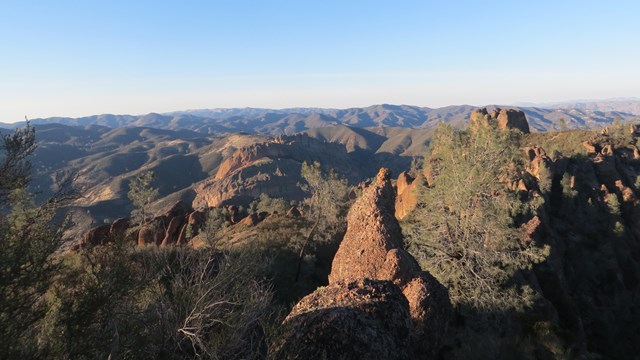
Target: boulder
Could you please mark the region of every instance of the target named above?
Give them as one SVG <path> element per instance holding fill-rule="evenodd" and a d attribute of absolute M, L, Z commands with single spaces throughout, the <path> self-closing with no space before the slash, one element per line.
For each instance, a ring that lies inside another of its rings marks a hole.
<path fill-rule="evenodd" d="M 319 289 L 302 299 L 293 309 L 284 321 L 282 334 L 271 349 L 270 358 L 281 359 L 410 359 L 409 338 L 412 327 L 409 305 L 399 288 L 389 281 L 359 279 L 339 281 Z"/>
<path fill-rule="evenodd" d="M 157 224 L 152 223 L 144 226 L 139 230 L 137 240 L 137 244 L 140 246 L 151 244 L 160 245 L 163 239 L 163 232 L 159 229 Z"/>
<path fill-rule="evenodd" d="M 102 245 L 106 243 L 110 240 L 110 233 L 111 225 L 102 225 L 89 230 L 83 234 L 80 244 L 80 248 L 90 248 L 98 245 Z"/>
<path fill-rule="evenodd" d="M 547 155 L 545 150 L 537 146 L 533 146 L 525 150 L 529 158 L 529 164 L 527 168 L 527 172 L 528 172 L 538 180 L 542 179 L 541 178 L 541 169 L 545 168 L 545 169 L 549 171 L 547 175 L 554 177 L 554 164 L 551 158 Z"/>
<path fill-rule="evenodd" d="M 110 235 L 115 238 L 116 237 L 123 237 L 127 236 L 127 231 L 131 225 L 129 219 L 127 218 L 119 218 L 112 223 L 110 227 Z"/>

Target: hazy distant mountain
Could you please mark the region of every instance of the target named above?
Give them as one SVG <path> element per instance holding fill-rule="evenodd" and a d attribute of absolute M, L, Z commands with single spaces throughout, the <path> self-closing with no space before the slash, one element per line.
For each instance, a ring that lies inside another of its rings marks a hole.
<path fill-rule="evenodd" d="M 616 98 L 618 99 L 594 100 L 576 100 L 564 102 L 550 103 L 542 103 L 538 104 L 532 103 L 524 103 L 518 104 L 524 107 L 535 107 L 551 109 L 556 109 L 569 110 L 573 109 L 587 111 L 610 112 L 617 112 L 635 115 L 640 115 L 640 98 Z"/>
<path fill-rule="evenodd" d="M 36 125 L 57 123 L 77 126 L 98 125 L 112 128 L 119 127 L 150 127 L 169 130 L 189 130 L 203 134 L 219 134 L 243 132 L 254 134 L 278 135 L 295 133 L 328 126 L 346 125 L 359 128 L 372 127 L 397 127 L 417 129 L 426 129 L 435 128 L 441 121 L 463 129 L 467 125 L 470 113 L 477 107 L 466 105 L 449 106 L 435 109 L 415 106 L 382 104 L 361 108 L 339 109 L 299 108 L 275 110 L 271 109 L 249 108 L 198 110 L 181 111 L 165 114 L 152 113 L 138 116 L 105 114 L 79 118 L 59 118 L 35 119 L 31 122 Z M 640 101 L 621 101 L 582 103 L 541 107 L 516 107 L 526 112 L 532 131 L 543 131 L 567 129 L 588 129 L 601 128 L 617 119 L 626 122 L 640 122 Z M 13 127 L 17 124 L 0 124 L 5 127 Z"/>

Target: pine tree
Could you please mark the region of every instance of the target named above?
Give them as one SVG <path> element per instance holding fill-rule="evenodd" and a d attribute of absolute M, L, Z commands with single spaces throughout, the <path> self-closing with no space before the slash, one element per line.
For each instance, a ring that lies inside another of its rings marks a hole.
<path fill-rule="evenodd" d="M 514 223 L 514 217 L 527 211 L 514 192 L 509 190 L 507 184 L 515 180 L 522 170 L 521 151 L 519 147 L 519 134 L 514 131 L 499 131 L 491 126 L 482 126 L 466 131 L 458 131 L 449 126 L 443 125 L 438 128 L 432 145 L 432 152 L 425 165 L 433 175 L 429 182 L 429 187 L 423 190 L 417 209 L 403 225 L 410 249 L 423 268 L 431 273 L 449 289 L 451 299 L 461 317 L 465 319 L 467 335 L 462 335 L 468 343 L 470 336 L 478 337 L 509 330 L 509 317 L 496 314 L 520 311 L 533 304 L 535 295 L 526 285 L 518 283 L 519 272 L 528 269 L 543 258 L 544 252 L 533 245 L 521 244 L 520 235 Z"/>
<path fill-rule="evenodd" d="M 134 208 L 131 214 L 131 221 L 134 225 L 134 230 L 138 230 L 147 225 L 149 215 L 149 206 L 158 196 L 158 188 L 152 188 L 151 185 L 155 177 L 153 171 L 146 171 L 136 176 L 130 183 L 130 189 L 128 193 L 128 197 L 132 202 Z"/>
<path fill-rule="evenodd" d="M 28 159 L 35 149 L 35 130 L 27 123 L 26 128 L 18 129 L 11 135 L 2 135 L 0 146 L 2 152 L 0 166 L 0 337 L 0 358 L 38 357 L 33 342 L 34 324 L 43 317 L 47 310 L 40 300 L 50 286 L 53 277 L 59 268 L 59 263 L 51 256 L 62 244 L 63 226 L 53 224 L 53 218 L 59 206 L 60 198 L 53 198 L 41 205 L 37 205 L 27 188 L 29 184 L 31 165 Z"/>
<path fill-rule="evenodd" d="M 342 179 L 332 170 L 327 173 L 322 172 L 320 163 L 316 162 L 309 164 L 303 162 L 301 170 L 301 174 L 306 183 L 302 185 L 303 189 L 311 195 L 304 201 L 308 208 L 308 218 L 312 220 L 312 225 L 300 249 L 298 264 L 296 274 L 296 282 L 299 278 L 302 264 L 307 245 L 314 239 L 327 241 L 329 239 L 320 237 L 321 234 L 335 233 L 333 230 L 341 224 L 340 218 L 346 210 L 348 188 L 346 180 Z"/>

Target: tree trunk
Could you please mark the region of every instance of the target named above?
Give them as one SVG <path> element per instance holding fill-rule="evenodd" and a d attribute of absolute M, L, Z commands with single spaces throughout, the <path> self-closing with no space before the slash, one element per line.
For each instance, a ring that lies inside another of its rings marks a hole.
<path fill-rule="evenodd" d="M 304 242 L 300 251 L 299 256 L 296 272 L 295 278 L 295 282 L 298 282 L 301 271 L 302 261 L 303 263 L 304 252 L 307 245 L 320 222 L 320 216 L 318 216 L 316 221 L 311 229 Z"/>

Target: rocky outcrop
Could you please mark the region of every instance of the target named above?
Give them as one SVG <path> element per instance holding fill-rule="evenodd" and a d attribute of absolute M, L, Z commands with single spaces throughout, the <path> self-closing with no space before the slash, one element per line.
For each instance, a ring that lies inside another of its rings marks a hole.
<path fill-rule="evenodd" d="M 399 286 L 409 303 L 414 326 L 412 330 L 412 338 L 416 340 L 412 345 L 417 354 L 433 354 L 440 344 L 444 332 L 448 325 L 451 308 L 446 289 L 429 274 L 420 270 L 418 263 L 403 247 L 402 233 L 395 217 L 395 192 L 391 185 L 389 170 L 381 169 L 374 183 L 369 186 L 351 208 L 347 217 L 347 231 L 333 261 L 329 280 L 330 284 L 342 280 L 364 278 L 388 280 Z M 423 336 L 429 334 L 428 338 Z"/>
<path fill-rule="evenodd" d="M 252 227 L 258 224 L 265 219 L 268 214 L 264 212 L 260 213 L 253 213 L 247 216 L 239 222 L 238 221 L 237 225 L 240 226 Z"/>
<path fill-rule="evenodd" d="M 525 115 L 523 111 L 519 110 L 509 109 L 501 109 L 496 117 L 498 125 L 498 129 L 502 130 L 507 129 L 517 129 L 525 133 L 529 133 L 530 131 L 529 125 Z"/>
<path fill-rule="evenodd" d="M 353 182 L 369 176 L 367 171 L 363 170 L 368 165 L 357 161 L 355 157 L 349 155 L 344 145 L 320 140 L 312 138 L 305 134 L 299 134 L 290 136 L 284 136 L 265 142 L 251 145 L 237 150 L 220 165 L 215 176 L 202 182 L 195 187 L 196 196 L 192 205 L 197 208 L 219 206 L 226 204 L 247 204 L 262 194 L 266 194 L 274 198 L 283 198 L 291 200 L 301 200 L 305 194 L 297 185 L 301 180 L 300 174 L 302 162 L 312 163 L 316 161 L 340 174 Z"/>
<path fill-rule="evenodd" d="M 319 289 L 302 299 L 293 309 L 283 323 L 283 333 L 271 351 L 270 358 L 277 359 L 410 359 L 409 338 L 412 326 L 408 303 L 399 288 L 388 281 L 361 279 L 358 280 L 340 281 Z"/>
<path fill-rule="evenodd" d="M 352 292 L 366 295 L 370 290 L 363 285 L 366 279 L 385 282 L 384 291 L 401 292 L 408 313 L 409 325 L 405 335 L 397 333 L 400 328 L 392 327 L 393 333 L 390 338 L 400 337 L 408 335 L 408 351 L 395 357 L 384 352 L 374 358 L 430 358 L 437 350 L 448 325 L 451 309 L 447 290 L 429 274 L 420 270 L 419 265 L 411 255 L 403 249 L 402 233 L 395 217 L 395 191 L 391 184 L 389 170 L 381 169 L 375 181 L 363 191 L 350 210 L 347 217 L 347 231 L 334 258 L 327 288 L 317 290 L 298 304 L 303 307 L 309 302 L 328 304 L 338 303 Z M 325 341 L 325 335 L 318 335 L 335 331 L 343 333 L 366 331 L 368 329 L 361 329 L 351 322 L 334 322 L 329 320 L 340 317 L 340 306 L 334 309 L 327 309 L 320 315 L 313 316 L 313 321 L 328 326 L 319 328 L 306 326 L 310 315 L 305 315 L 294 309 L 285 322 L 285 326 L 292 327 L 305 341 L 305 346 L 314 346 Z M 370 314 L 365 301 L 356 301 L 350 311 L 366 314 L 348 316 L 356 318 Z M 348 353 L 347 358 L 367 358 L 368 353 Z M 283 340 L 282 348 L 293 347 L 294 338 Z M 377 348 L 378 343 L 368 343 L 368 347 Z M 395 298 L 395 295 L 378 295 L 384 298 Z M 369 335 L 368 339 L 374 340 L 378 337 Z M 397 318 L 391 318 L 391 323 L 395 324 Z"/>
<path fill-rule="evenodd" d="M 414 178 L 406 172 L 401 172 L 396 182 L 397 195 L 395 205 L 395 217 L 400 220 L 404 218 L 415 209 L 418 203 L 418 198 L 417 187 L 426 185 L 425 177 L 421 174 Z"/>
<path fill-rule="evenodd" d="M 488 126 L 494 123 L 498 130 L 511 129 L 517 129 L 524 133 L 529 133 L 530 131 L 529 124 L 523 111 L 512 109 L 504 109 L 496 108 L 489 113 L 486 108 L 481 108 L 473 111 L 470 116 L 470 127 L 474 128 L 478 126 Z"/>
<path fill-rule="evenodd" d="M 172 245 L 187 245 L 193 237 L 197 235 L 203 229 L 206 219 L 206 212 L 194 210 L 186 203 L 179 201 L 172 206 L 159 216 L 149 220 L 138 230 L 134 230 L 129 219 L 119 219 L 110 224 L 91 229 L 84 233 L 78 246 L 72 247 L 73 251 L 104 244 L 120 237 L 124 237 L 125 241 L 135 243 L 140 246 L 151 245 L 163 246 Z M 232 223 L 240 222 L 247 215 L 241 213 L 237 207 L 230 206 L 225 209 L 228 216 L 224 219 Z"/>
<path fill-rule="evenodd" d="M 111 225 L 102 225 L 89 230 L 83 234 L 82 238 L 80 241 L 79 248 L 88 248 L 93 247 L 98 245 L 102 245 L 110 241 L 110 231 Z"/>
<path fill-rule="evenodd" d="M 84 233 L 79 243 L 74 247 L 72 247 L 73 250 L 77 250 L 89 248 L 99 245 L 103 245 L 113 240 L 124 236 L 128 241 L 132 241 L 133 235 L 128 233 L 127 231 L 130 225 L 128 219 L 118 219 L 111 224 L 107 224 L 96 227 L 89 230 Z"/>
<path fill-rule="evenodd" d="M 182 245 L 186 244 L 190 240 L 189 235 L 194 236 L 198 234 L 203 227 L 205 223 L 206 219 L 206 213 L 203 211 L 194 211 L 189 214 L 187 218 L 187 222 L 182 228 L 178 237 L 176 244 L 178 245 Z"/>
<path fill-rule="evenodd" d="M 395 201 L 395 192 L 389 179 L 390 175 L 386 169 L 382 169 L 374 182 L 365 190 L 361 196 L 352 206 L 347 216 L 347 231 L 333 260 L 331 273 L 328 278 L 330 283 L 340 280 L 361 278 L 380 279 L 380 272 L 387 270 L 385 265 L 387 258 L 387 254 L 390 250 L 400 248 L 402 237 L 401 229 L 395 217 L 394 205 Z M 418 264 L 414 262 L 407 265 L 417 269 Z"/>
<path fill-rule="evenodd" d="M 160 245 L 163 239 L 163 233 L 156 222 L 150 222 L 152 223 L 142 226 L 138 232 L 137 241 L 137 245 L 141 246 L 148 245 Z"/>
<path fill-rule="evenodd" d="M 529 162 L 528 171 L 531 175 L 535 177 L 539 180 L 540 178 L 540 173 L 542 168 L 550 169 L 552 167 L 553 163 L 550 157 L 547 155 L 545 150 L 536 146 L 534 146 L 527 149 L 526 150 L 528 157 Z"/>
<path fill-rule="evenodd" d="M 529 162 L 525 170 L 534 179 L 529 191 L 544 199 L 545 205 L 537 210 L 535 215 L 521 224 L 523 246 L 532 242 L 548 245 L 552 251 L 544 262 L 534 267 L 536 280 L 544 297 L 552 307 L 559 326 L 569 335 L 570 345 L 577 357 L 588 352 L 604 354 L 606 358 L 620 358 L 629 353 L 637 353 L 640 330 L 640 307 L 635 299 L 640 295 L 640 213 L 639 187 L 640 168 L 635 157 L 635 139 L 620 139 L 608 130 L 582 143 L 587 155 L 549 158 L 541 148 L 534 147 L 527 149 Z M 543 167 L 548 170 L 546 177 L 553 180 L 549 187 L 541 186 L 546 176 L 541 176 Z"/>

